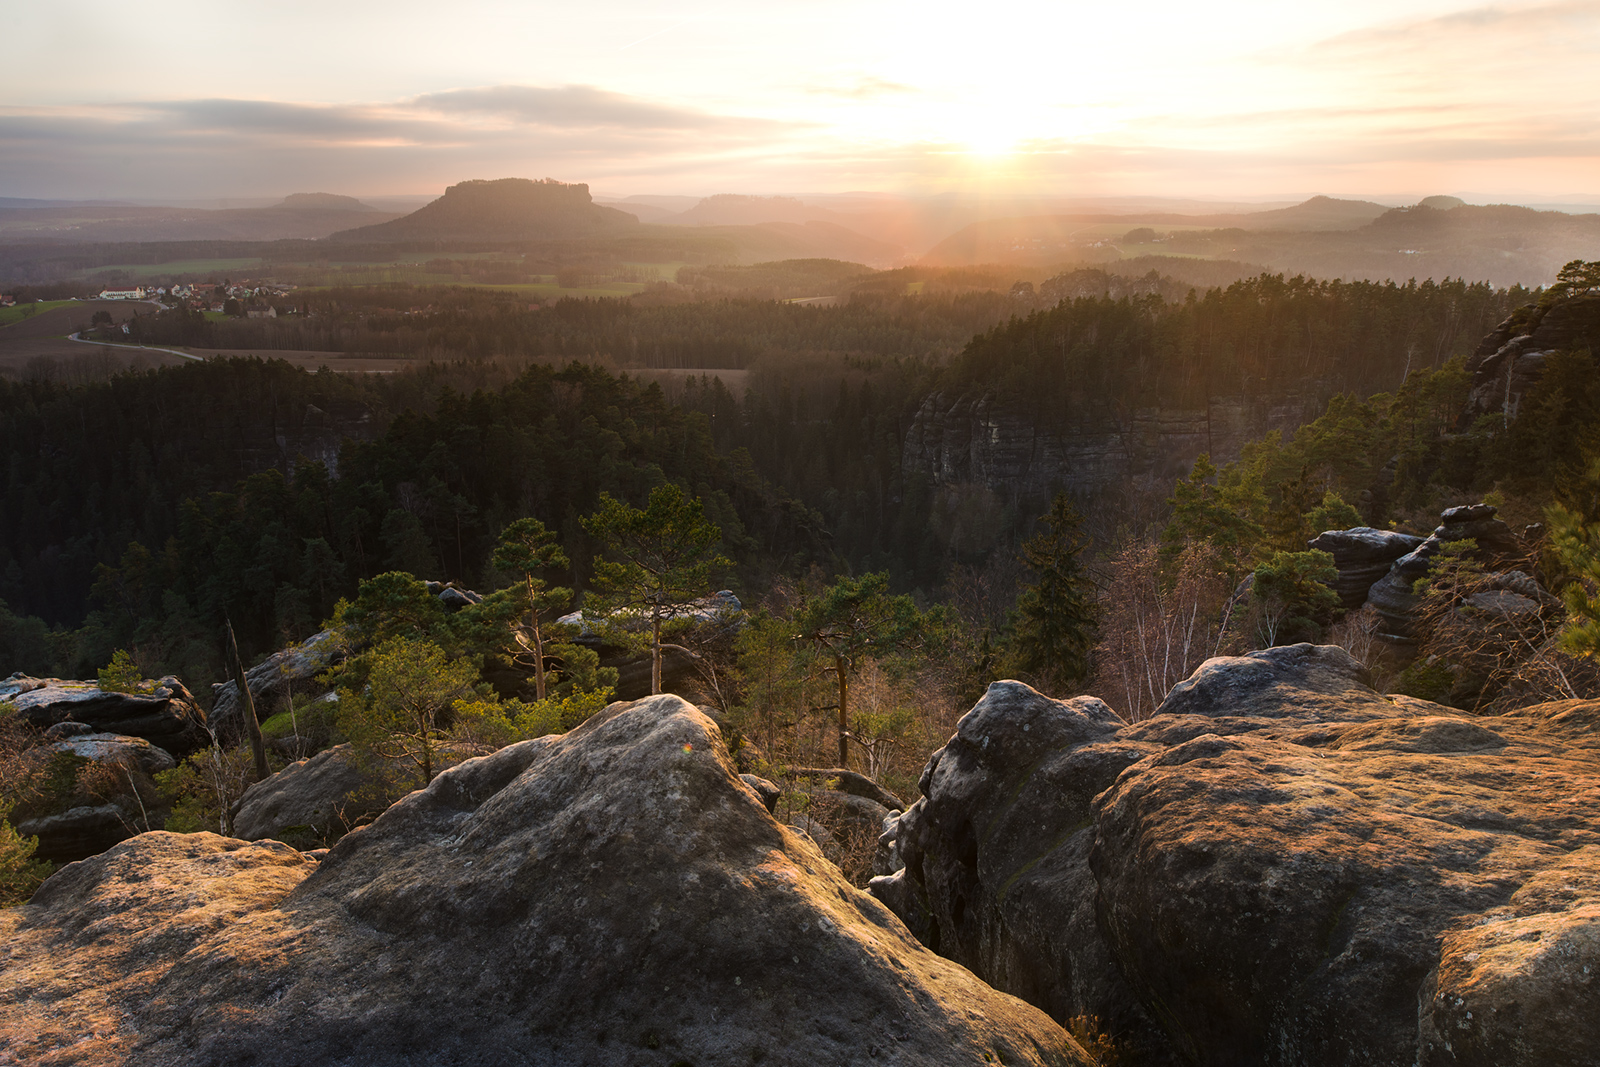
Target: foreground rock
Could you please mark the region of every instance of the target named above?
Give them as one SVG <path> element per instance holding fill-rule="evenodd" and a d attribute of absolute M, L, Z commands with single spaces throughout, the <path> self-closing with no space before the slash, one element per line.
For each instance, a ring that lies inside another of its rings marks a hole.
<path fill-rule="evenodd" d="M 0 1061 L 88 1064 L 539 1064 L 962 1063 L 1088 1064 L 1080 1048 L 1041 1012 L 981 984 L 964 970 L 922 948 L 881 904 L 851 888 L 810 846 L 772 820 L 757 794 L 737 777 L 714 724 L 677 697 L 665 696 L 610 708 L 569 734 L 524 742 L 451 769 L 339 843 L 320 864 L 284 846 L 197 835 L 146 834 L 55 875 L 26 907 L 0 913 Z"/>
<path fill-rule="evenodd" d="M 1342 649 L 1301 645 L 1208 662 L 1147 721 L 1125 726 L 1094 698 L 1052 701 L 1017 683 L 996 683 L 927 767 L 919 800 L 890 832 L 905 868 L 872 886 L 932 946 L 1063 1019 L 1096 1015 L 1142 1063 L 1482 1066 L 1592 1062 L 1600 1031 L 1600 703 L 1565 702 L 1494 717 L 1468 717 L 1423 701 L 1381 697 Z"/>
<path fill-rule="evenodd" d="M 135 694 L 101 689 L 96 682 L 33 678 L 16 673 L 0 684 L 0 701 L 5 701 L 31 726 L 42 731 L 64 723 L 81 723 L 95 732 L 139 737 L 180 760 L 210 743 L 206 717 L 190 693 L 177 678 L 170 676 L 145 683 L 149 692 Z"/>

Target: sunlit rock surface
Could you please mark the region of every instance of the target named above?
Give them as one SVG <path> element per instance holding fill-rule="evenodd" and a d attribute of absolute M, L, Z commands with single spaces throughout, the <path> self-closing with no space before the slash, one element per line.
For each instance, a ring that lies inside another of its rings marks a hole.
<path fill-rule="evenodd" d="M 989 988 L 960 967 L 922 948 L 893 915 L 768 814 L 758 793 L 737 776 L 713 722 L 677 697 L 664 696 L 609 708 L 570 734 L 524 742 L 459 765 L 341 841 L 321 862 L 274 842 L 249 843 L 207 835 L 146 834 L 56 874 L 28 906 L 0 913 L 0 1062 L 39 1064 L 318 1064 L 381 1065 L 522 1064 L 1088 1064 L 1080 1048 L 1040 1011 Z"/>
<path fill-rule="evenodd" d="M 928 766 L 920 800 L 889 830 L 905 868 L 872 886 L 928 944 L 1063 1019 L 1093 1015 L 1146 1061 L 1228 1065 L 1496 1065 L 1592 1062 L 1600 1032 L 1600 703 L 1567 702 L 1482 718 L 1405 697 L 1390 701 L 1367 686 L 1363 670 L 1340 649 L 1300 645 L 1207 662 L 1146 722 L 1123 726 L 1091 698 L 1052 702 L 1016 682 L 996 683 Z"/>

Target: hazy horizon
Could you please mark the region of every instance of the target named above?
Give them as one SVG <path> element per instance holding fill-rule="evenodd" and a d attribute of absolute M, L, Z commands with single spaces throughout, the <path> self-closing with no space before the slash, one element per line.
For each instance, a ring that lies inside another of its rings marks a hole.
<path fill-rule="evenodd" d="M 1370 0 L 1302 10 L 1251 0 L 1197 8 L 1169 2 L 1141 7 L 1137 26 L 1107 5 L 1065 4 L 976 18 L 968 8 L 888 2 L 701 6 L 669 12 L 630 0 L 588 6 L 457 4 L 447 18 L 417 1 L 316 5 L 294 0 L 268 12 L 220 9 L 141 21 L 103 0 L 70 0 L 9 15 L 14 40 L 28 42 L 0 72 L 0 197 L 51 199 L 241 199 L 315 190 L 374 198 L 422 195 L 471 177 L 527 176 L 587 182 L 597 195 L 825 195 L 851 191 L 1077 198 L 1113 196 L 1302 200 L 1313 194 L 1396 202 L 1444 193 L 1472 202 L 1581 203 L 1600 198 L 1600 151 L 1591 71 L 1600 48 L 1600 2 L 1470 4 L 1447 0 Z"/>

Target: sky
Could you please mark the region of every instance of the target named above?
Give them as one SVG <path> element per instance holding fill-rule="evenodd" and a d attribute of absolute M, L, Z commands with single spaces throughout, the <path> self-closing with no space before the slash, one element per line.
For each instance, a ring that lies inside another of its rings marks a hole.
<path fill-rule="evenodd" d="M 548 177 L 589 183 L 596 195 L 672 194 L 973 193 L 1076 197 L 1132 195 L 1280 199 L 1322 194 L 1401 198 L 1447 192 L 1475 202 L 1600 201 L 1600 1 L 1479 5 L 1443 0 L 1356 0 L 1294 4 L 1273 0 L 1018 3 L 1000 6 L 883 0 L 682 3 L 329 0 L 136 9 L 102 0 L 3 1 L 7 61 L 0 65 L 0 196 L 47 198 L 251 197 L 317 190 L 363 196 L 435 193 L 463 178 Z"/>

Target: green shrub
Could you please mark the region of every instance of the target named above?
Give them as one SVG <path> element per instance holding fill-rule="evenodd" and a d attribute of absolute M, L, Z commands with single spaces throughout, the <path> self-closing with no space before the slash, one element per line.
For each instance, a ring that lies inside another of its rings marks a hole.
<path fill-rule="evenodd" d="M 53 864 L 32 858 L 38 843 L 35 837 L 21 835 L 9 821 L 10 806 L 0 807 L 0 908 L 14 906 L 26 902 L 42 882 L 54 869 Z"/>
<path fill-rule="evenodd" d="M 137 694 L 148 692 L 148 688 L 144 684 L 143 673 L 127 650 L 117 649 L 114 654 L 110 663 L 98 671 L 98 683 L 101 690 Z"/>

